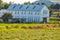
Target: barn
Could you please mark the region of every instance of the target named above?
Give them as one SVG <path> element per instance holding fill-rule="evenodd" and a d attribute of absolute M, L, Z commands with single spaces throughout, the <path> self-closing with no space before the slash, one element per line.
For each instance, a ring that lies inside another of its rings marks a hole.
<path fill-rule="evenodd" d="M 12 6 L 11 4 L 7 10 L 8 12 L 12 13 L 13 17 L 13 19 L 18 19 L 19 21 L 30 22 L 49 22 L 49 9 L 44 5 L 30 5 L 18 4 L 12 4 Z"/>

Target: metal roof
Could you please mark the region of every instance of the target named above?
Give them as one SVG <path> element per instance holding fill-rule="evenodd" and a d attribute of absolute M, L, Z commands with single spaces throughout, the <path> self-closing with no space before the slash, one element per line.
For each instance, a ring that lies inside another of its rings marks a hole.
<path fill-rule="evenodd" d="M 17 4 L 12 4 L 12 6 L 11 4 L 7 10 L 40 10 L 45 6 L 43 5 L 29 5 Z"/>

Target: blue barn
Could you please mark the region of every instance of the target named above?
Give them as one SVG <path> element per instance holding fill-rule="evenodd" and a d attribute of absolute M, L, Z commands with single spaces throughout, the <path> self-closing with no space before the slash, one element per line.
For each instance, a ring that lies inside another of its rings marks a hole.
<path fill-rule="evenodd" d="M 12 13 L 13 17 L 13 19 L 18 19 L 20 21 L 24 20 L 22 21 L 27 22 L 49 22 L 49 9 L 44 5 L 30 5 L 18 4 L 12 4 L 12 6 L 11 4 L 7 10 L 8 12 Z"/>

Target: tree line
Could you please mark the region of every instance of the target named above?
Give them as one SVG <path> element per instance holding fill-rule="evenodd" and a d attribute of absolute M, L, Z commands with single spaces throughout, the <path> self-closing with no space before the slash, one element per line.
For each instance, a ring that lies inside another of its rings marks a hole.
<path fill-rule="evenodd" d="M 10 5 L 12 2 L 6 3 L 8 2 L 2 2 L 4 1 L 0 0 L 0 10 L 3 9 L 7 9 Z"/>
<path fill-rule="evenodd" d="M 2 2 L 4 1 L 0 0 L 0 9 L 7 9 L 12 3 L 13 2 L 6 3 L 8 2 Z M 60 4 L 56 3 L 57 4 L 53 4 L 49 7 L 52 9 L 60 9 Z M 30 4 L 31 6 L 31 4 L 34 5 L 35 3 L 34 2 L 32 3 L 30 1 L 22 3 L 26 5 Z M 40 5 L 38 2 L 36 5 Z M 44 3 L 41 4 L 44 5 Z"/>

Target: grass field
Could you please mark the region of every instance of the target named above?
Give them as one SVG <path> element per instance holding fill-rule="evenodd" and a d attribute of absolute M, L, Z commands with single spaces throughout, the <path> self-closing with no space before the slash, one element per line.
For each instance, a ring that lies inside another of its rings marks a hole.
<path fill-rule="evenodd" d="M 48 28 L 53 27 L 60 27 L 60 24 L 33 24 L 35 23 L 29 24 L 9 24 L 5 23 L 7 24 L 3 23 L 1 24 L 0 25 L 0 29 L 5 29 L 8 25 L 8 27 L 13 29 L 15 26 L 20 27 L 17 29 L 22 29 L 20 28 L 24 26 L 27 27 L 31 27 L 29 26 L 34 27 L 40 26 L 43 27 L 50 27 Z"/>
<path fill-rule="evenodd" d="M 7 24 L 3 23 L 1 24 L 0 22 L 0 40 L 60 40 L 60 27 L 59 29 L 60 24 L 9 24 L 5 23 Z M 30 27 L 28 26 L 35 27 L 40 26 L 44 27 L 48 25 L 49 27 L 49 28 L 45 28 L 37 29 L 21 29 L 21 27 L 25 26 L 26 27 Z M 49 26 L 54 26 L 54 28 L 50 28 L 51 27 Z M 17 26 L 19 28 L 14 27 Z M 5 27 L 9 26 L 8 27 L 8 28 Z M 56 25 L 56 29 L 55 27 Z"/>
<path fill-rule="evenodd" d="M 17 25 L 17 27 L 18 25 L 20 29 L 22 26 L 27 26 L 25 27 L 32 26 L 37 26 L 41 24 L 14 24 L 16 23 L 12 24 L 8 24 L 2 23 L 1 25 L 0 23 L 0 28 L 5 29 L 6 26 L 8 26 L 12 28 Z"/>
<path fill-rule="evenodd" d="M 46 29 L 42 29 L 36 30 L 31 29 L 33 30 L 29 29 L 17 29 L 5 30 L 0 30 L 0 40 L 60 40 L 60 28 L 50 28 Z"/>

